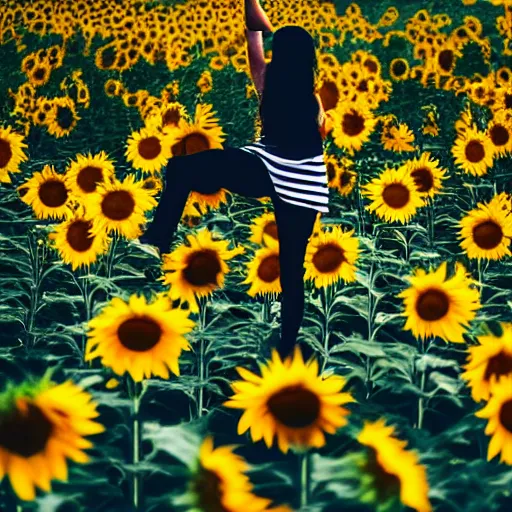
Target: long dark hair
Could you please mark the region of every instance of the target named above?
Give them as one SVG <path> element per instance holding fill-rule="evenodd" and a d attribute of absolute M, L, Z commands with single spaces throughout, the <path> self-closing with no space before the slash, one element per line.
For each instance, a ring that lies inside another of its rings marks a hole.
<path fill-rule="evenodd" d="M 266 68 L 262 98 L 260 106 L 260 115 L 262 123 L 262 135 L 267 143 L 277 145 L 286 148 L 311 147 L 322 148 L 322 140 L 318 126 L 319 106 L 314 94 L 315 79 L 318 71 L 315 42 L 310 33 L 301 27 L 291 25 L 280 28 L 273 34 L 272 49 L 272 59 Z"/>

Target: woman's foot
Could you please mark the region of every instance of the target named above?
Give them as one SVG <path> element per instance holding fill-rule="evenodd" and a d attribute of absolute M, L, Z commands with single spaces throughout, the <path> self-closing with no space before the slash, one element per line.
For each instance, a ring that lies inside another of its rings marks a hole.
<path fill-rule="evenodd" d="M 274 29 L 265 12 L 261 6 L 258 0 L 244 0 L 245 4 L 245 16 L 246 26 L 249 30 L 253 31 L 272 32 Z"/>

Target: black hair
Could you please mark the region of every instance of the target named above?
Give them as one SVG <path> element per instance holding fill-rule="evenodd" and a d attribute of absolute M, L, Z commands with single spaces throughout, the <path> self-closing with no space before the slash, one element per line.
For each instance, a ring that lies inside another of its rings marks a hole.
<path fill-rule="evenodd" d="M 315 80 L 318 72 L 315 41 L 308 31 L 298 26 L 289 25 L 280 28 L 273 34 L 272 49 L 272 59 L 266 67 L 262 97 L 260 105 L 260 115 L 262 123 L 262 130 L 261 134 L 266 143 L 279 146 L 287 149 L 298 148 L 322 148 L 322 139 L 319 131 L 318 122 L 319 106 L 314 94 Z"/>

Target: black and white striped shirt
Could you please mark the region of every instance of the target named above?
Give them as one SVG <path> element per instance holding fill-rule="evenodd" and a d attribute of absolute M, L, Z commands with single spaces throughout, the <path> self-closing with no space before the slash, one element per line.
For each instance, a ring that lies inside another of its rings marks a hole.
<path fill-rule="evenodd" d="M 267 168 L 277 194 L 282 200 L 297 205 L 314 209 L 325 213 L 329 213 L 329 189 L 327 183 L 327 172 L 323 153 L 303 159 L 289 159 L 278 156 L 279 151 L 277 146 L 264 144 L 258 141 L 239 148 L 257 156 L 261 159 Z"/>

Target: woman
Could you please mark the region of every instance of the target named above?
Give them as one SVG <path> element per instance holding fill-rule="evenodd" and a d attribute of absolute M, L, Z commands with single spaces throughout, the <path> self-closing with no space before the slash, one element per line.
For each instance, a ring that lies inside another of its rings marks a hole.
<path fill-rule="evenodd" d="M 276 348 L 283 359 L 292 353 L 304 314 L 304 259 L 307 246 L 318 211 L 328 212 L 328 193 L 326 168 L 323 159 L 323 113 L 319 96 L 314 94 L 314 84 L 317 67 L 314 41 L 307 31 L 297 26 L 284 26 L 273 34 L 272 61 L 266 66 L 263 50 L 262 33 L 272 27 L 257 0 L 245 0 L 248 49 L 251 73 L 261 101 L 262 136 L 259 140 L 242 148 L 212 149 L 189 155 L 171 157 L 165 172 L 165 187 L 149 228 L 140 238 L 141 244 L 150 244 L 163 253 L 168 250 L 190 192 L 209 194 L 225 188 L 235 193 L 254 198 L 271 197 L 275 213 L 279 241 L 280 281 L 282 289 L 281 306 L 281 336 Z"/>

